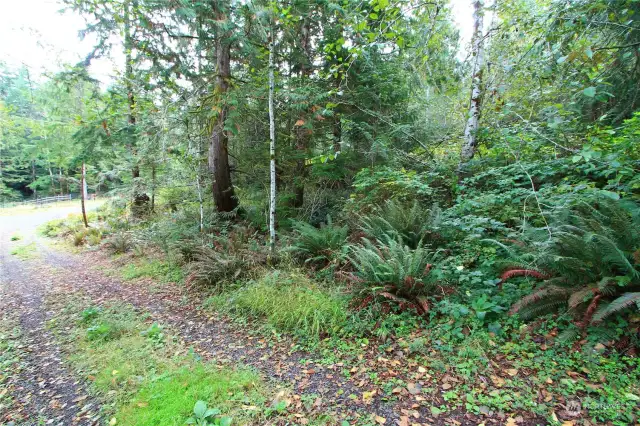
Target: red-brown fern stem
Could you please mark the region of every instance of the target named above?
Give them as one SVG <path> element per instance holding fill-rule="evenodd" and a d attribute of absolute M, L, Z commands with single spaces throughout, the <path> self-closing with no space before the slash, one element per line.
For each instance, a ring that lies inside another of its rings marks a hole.
<path fill-rule="evenodd" d="M 429 311 L 430 307 L 427 298 L 424 296 L 419 296 L 415 299 L 417 300 L 417 304 L 421 309 L 423 315 L 426 315 Z"/>
<path fill-rule="evenodd" d="M 586 328 L 589 325 L 597 307 L 599 301 L 602 296 L 601 294 L 597 294 L 591 301 L 587 308 L 583 317 L 582 321 L 576 323 L 577 326 L 582 329 Z"/>
<path fill-rule="evenodd" d="M 362 299 L 361 303 L 357 305 L 354 309 L 358 311 L 363 309 L 370 304 L 373 300 L 373 296 L 369 295 Z"/>
<path fill-rule="evenodd" d="M 542 272 L 530 269 L 513 269 L 505 271 L 501 276 L 498 285 L 501 285 L 508 280 L 514 277 L 521 276 L 533 277 L 539 279 L 544 280 L 550 278 L 549 275 Z"/>
<path fill-rule="evenodd" d="M 351 283 L 359 283 L 364 281 L 360 278 L 356 276 L 351 272 L 339 271 L 337 271 L 335 275 L 337 278 L 342 279 Z"/>
<path fill-rule="evenodd" d="M 521 247 L 525 247 L 525 243 L 521 241 L 513 239 L 504 239 L 503 241 L 517 245 Z"/>

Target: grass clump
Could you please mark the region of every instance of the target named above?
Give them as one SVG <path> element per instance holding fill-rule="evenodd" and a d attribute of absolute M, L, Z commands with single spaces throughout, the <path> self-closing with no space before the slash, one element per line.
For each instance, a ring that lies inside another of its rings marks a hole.
<path fill-rule="evenodd" d="M 240 370 L 231 372 L 227 370 L 220 370 L 212 366 L 199 363 L 194 363 L 160 375 L 143 386 L 134 399 L 120 410 L 118 423 L 124 425 L 183 425 L 191 413 L 195 400 L 207 401 L 209 405 L 217 408 L 226 415 L 233 413 L 235 404 L 250 400 L 254 403 L 263 403 L 265 399 L 258 386 L 260 379 L 256 373 L 248 370 Z"/>
<path fill-rule="evenodd" d="M 18 241 L 22 239 L 22 235 L 18 233 L 11 234 L 10 241 Z"/>
<path fill-rule="evenodd" d="M 347 317 L 345 300 L 309 279 L 301 273 L 276 271 L 266 275 L 258 281 L 251 282 L 246 286 L 234 292 L 229 300 L 229 308 L 240 315 L 262 317 L 266 317 L 270 325 L 280 330 L 315 338 L 328 334 L 333 334 L 340 330 L 345 323 Z"/>
<path fill-rule="evenodd" d="M 27 260 L 36 257 L 37 253 L 37 248 L 35 242 L 30 242 L 32 243 L 24 244 L 14 247 L 10 252 L 10 254 L 15 256 L 22 260 Z"/>
<path fill-rule="evenodd" d="M 180 266 L 172 262 L 168 262 L 157 260 L 152 260 L 147 262 L 136 264 L 129 264 L 123 269 L 122 274 L 123 279 L 127 280 L 131 280 L 143 277 L 148 277 L 159 280 L 163 283 L 175 282 L 178 283 L 183 281 L 183 272 Z"/>
<path fill-rule="evenodd" d="M 41 225 L 38 229 L 39 233 L 44 236 L 54 238 L 62 235 L 65 229 L 65 219 L 56 219 L 47 222 Z"/>

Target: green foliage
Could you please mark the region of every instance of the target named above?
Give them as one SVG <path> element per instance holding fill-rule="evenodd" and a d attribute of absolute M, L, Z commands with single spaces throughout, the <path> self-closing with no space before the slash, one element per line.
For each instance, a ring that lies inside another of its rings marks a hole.
<path fill-rule="evenodd" d="M 433 206 L 430 210 L 423 208 L 421 204 L 415 201 L 409 206 L 393 200 L 387 200 L 384 204 L 369 214 L 361 218 L 361 228 L 369 238 L 378 240 L 386 238 L 391 235 L 396 235 L 413 250 L 423 243 L 434 245 L 439 244 L 439 237 L 435 230 L 439 227 L 441 220 L 441 211 L 437 206 Z"/>
<path fill-rule="evenodd" d="M 164 344 L 165 334 L 163 331 L 163 327 L 154 322 L 149 328 L 141 332 L 141 336 L 143 336 L 151 340 L 156 344 L 160 345 Z"/>
<path fill-rule="evenodd" d="M 11 235 L 10 240 L 11 241 L 18 241 L 22 239 L 22 237 L 19 233 L 15 233 Z"/>
<path fill-rule="evenodd" d="M 430 176 L 417 173 L 416 171 L 403 169 L 397 170 L 387 167 L 375 169 L 364 168 L 355 176 L 354 187 L 356 192 L 352 196 L 352 200 L 360 204 L 382 204 L 388 200 L 394 199 L 402 202 L 406 202 L 410 203 L 416 200 L 423 202 L 427 202 L 432 201 L 432 198 L 436 191 L 428 184 L 431 181 Z"/>
<path fill-rule="evenodd" d="M 28 260 L 33 258 L 37 256 L 37 248 L 35 242 L 14 246 L 10 251 L 10 254 L 17 257 L 22 260 Z"/>
<path fill-rule="evenodd" d="M 186 350 L 175 343 L 176 339 L 167 335 L 158 323 L 148 324 L 144 323 L 145 315 L 126 305 L 100 306 L 95 305 L 82 309 L 87 300 L 72 296 L 51 322 L 51 327 L 57 337 L 73 350 L 71 361 L 75 367 L 92 375 L 91 388 L 112 406 L 110 416 L 120 424 L 135 426 L 150 426 L 160 424 L 179 426 L 193 413 L 193 401 L 201 400 L 219 408 L 242 424 L 261 421 L 253 417 L 260 416 L 260 411 L 252 412 L 241 409 L 244 403 L 262 406 L 266 400 L 260 377 L 254 372 L 247 369 L 221 369 L 213 364 L 203 363 L 186 354 Z M 87 324 L 98 330 L 118 330 L 118 333 L 88 335 Z"/>
<path fill-rule="evenodd" d="M 547 279 L 542 286 L 516 304 L 511 310 L 526 318 L 553 311 L 560 307 L 568 308 L 578 319 L 582 327 L 599 322 L 617 312 L 622 312 L 637 302 L 637 294 L 628 290 L 640 287 L 640 271 L 638 267 L 638 251 L 640 247 L 640 209 L 636 203 L 601 197 L 579 200 L 572 205 L 556 209 L 549 217 L 549 227 L 529 230 L 527 243 L 538 252 L 533 267 L 545 274 Z"/>
<path fill-rule="evenodd" d="M 134 245 L 131 237 L 128 233 L 124 232 L 119 232 L 114 234 L 105 242 L 104 246 L 113 254 L 123 254 L 132 249 Z"/>
<path fill-rule="evenodd" d="M 176 283 L 182 283 L 184 276 L 184 274 L 181 266 L 169 261 L 163 261 L 155 259 L 151 260 L 145 260 L 141 262 L 130 263 L 122 269 L 122 277 L 126 280 L 130 280 L 142 277 L 149 277 L 158 280 L 163 283 L 167 283 L 171 282 Z"/>
<path fill-rule="evenodd" d="M 194 261 L 189 264 L 187 277 L 185 281 L 186 285 L 193 285 L 202 286 L 217 292 L 223 291 L 232 282 L 250 274 L 250 269 L 243 259 L 233 254 L 218 251 L 208 247 L 203 247 L 199 249 Z"/>
<path fill-rule="evenodd" d="M 400 237 L 392 236 L 387 236 L 383 239 L 373 242 L 364 238 L 361 245 L 352 245 L 349 258 L 356 271 L 357 281 L 365 294 L 393 302 L 405 307 L 412 307 L 420 312 L 427 313 L 425 297 L 430 294 L 434 284 L 430 278 L 431 270 L 439 259 L 439 253 L 431 251 L 420 244 L 414 250 L 405 244 Z"/>
<path fill-rule="evenodd" d="M 258 281 L 252 281 L 224 298 L 228 300 L 227 308 L 239 315 L 246 315 L 266 318 L 269 324 L 279 330 L 286 331 L 311 338 L 318 338 L 323 335 L 338 333 L 346 321 L 346 301 L 335 292 L 322 287 L 299 272 L 289 272 L 278 271 L 267 274 Z"/>
<path fill-rule="evenodd" d="M 85 242 L 85 238 L 87 237 L 87 233 L 84 231 L 77 231 L 72 234 L 72 241 L 75 247 L 76 246 L 80 246 L 84 244 Z"/>
<path fill-rule="evenodd" d="M 49 221 L 40 226 L 39 231 L 42 235 L 49 237 L 57 237 L 61 235 L 63 231 L 64 227 L 65 221 L 64 219 L 58 219 Z"/>
<path fill-rule="evenodd" d="M 100 231 L 97 232 L 92 232 L 87 235 L 86 238 L 87 243 L 91 246 L 99 246 L 102 240 L 102 235 Z"/>
<path fill-rule="evenodd" d="M 198 400 L 194 406 L 193 412 L 193 416 L 187 419 L 186 424 L 194 424 L 200 426 L 212 426 L 216 425 L 225 426 L 230 426 L 232 422 L 230 417 L 221 416 L 221 411 L 216 408 L 208 408 L 207 403 L 204 401 Z"/>
<path fill-rule="evenodd" d="M 92 321 L 96 318 L 97 318 L 100 313 L 100 309 L 97 307 L 92 306 L 83 310 L 81 313 L 81 318 L 84 323 L 88 323 Z"/>
<path fill-rule="evenodd" d="M 327 223 L 316 227 L 304 222 L 297 221 L 293 222 L 292 227 L 295 232 L 293 244 L 287 248 L 298 257 L 304 259 L 305 263 L 317 263 L 324 264 L 334 262 L 338 262 L 344 257 L 348 233 L 348 227 L 334 225 L 330 217 L 327 217 Z"/>

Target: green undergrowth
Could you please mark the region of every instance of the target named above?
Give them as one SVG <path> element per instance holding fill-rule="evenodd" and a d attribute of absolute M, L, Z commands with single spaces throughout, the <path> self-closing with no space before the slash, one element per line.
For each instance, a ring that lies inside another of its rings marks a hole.
<path fill-rule="evenodd" d="M 131 280 L 143 277 L 148 277 L 159 281 L 162 283 L 181 283 L 184 278 L 184 273 L 181 266 L 170 261 L 155 260 L 144 260 L 140 262 L 130 263 L 121 269 L 122 278 L 126 280 Z"/>
<path fill-rule="evenodd" d="M 0 317 L 0 413 L 8 414 L 14 406 L 12 390 L 10 387 L 9 380 L 13 375 L 19 373 L 21 355 L 19 339 L 20 335 L 20 331 L 15 322 L 7 318 Z"/>
<path fill-rule="evenodd" d="M 191 414 L 196 400 L 206 401 L 210 407 L 218 408 L 225 415 L 233 418 L 233 424 L 260 423 L 267 392 L 266 388 L 257 373 L 241 367 L 229 368 L 202 361 L 173 337 L 167 334 L 161 325 L 147 322 L 147 318 L 128 305 L 120 304 L 108 306 L 91 305 L 89 299 L 73 296 L 60 309 L 60 313 L 50 322 L 50 326 L 56 335 L 69 350 L 71 363 L 79 374 L 91 382 L 93 391 L 103 401 L 105 414 L 117 425 L 182 425 Z M 254 410 L 245 410 L 243 406 L 253 406 Z"/>
<path fill-rule="evenodd" d="M 498 333 L 490 332 L 479 324 L 471 324 L 464 330 L 464 337 L 457 336 L 450 323 L 443 322 L 427 325 L 421 330 L 399 339 L 394 343 L 414 362 L 425 367 L 433 391 L 442 394 L 447 404 L 438 409 L 445 412 L 458 408 L 478 414 L 490 411 L 495 413 L 525 411 L 544 417 L 553 425 L 556 414 L 569 402 L 579 402 L 582 409 L 580 416 L 596 423 L 628 424 L 640 414 L 638 403 L 640 399 L 640 361 L 634 357 L 615 354 L 604 355 L 602 351 L 582 350 L 571 345 L 555 342 L 559 324 L 552 319 L 538 325 L 535 329 L 523 326 L 515 320 L 508 324 Z M 448 386 L 442 384 L 445 376 L 454 377 Z"/>
<path fill-rule="evenodd" d="M 499 329 L 490 329 L 476 312 L 461 316 L 452 311 L 452 317 L 435 319 L 420 318 L 409 312 L 393 310 L 387 314 L 380 314 L 379 307 L 371 306 L 356 312 L 347 313 L 343 296 L 336 295 L 296 272 L 275 271 L 232 292 L 210 297 L 205 304 L 207 308 L 229 313 L 237 319 L 267 318 L 269 328 L 252 329 L 274 344 L 279 338 L 272 330 L 293 334 L 296 338 L 293 348 L 312 350 L 316 355 L 312 362 L 337 368 L 338 373 L 350 378 L 356 372 L 359 381 L 365 376 L 364 389 L 374 389 L 387 400 L 394 401 L 408 390 L 418 397 L 435 402 L 429 406 L 433 417 L 439 418 L 460 410 L 479 415 L 499 415 L 516 416 L 520 413 L 530 413 L 553 425 L 569 403 L 579 402 L 582 410 L 580 416 L 597 424 L 608 422 L 615 425 L 628 424 L 640 415 L 640 361 L 636 357 L 604 352 L 604 347 L 578 347 L 558 340 L 558 330 L 567 326 L 550 316 L 534 327 L 526 326 L 514 316 Z M 319 335 L 323 338 L 308 339 L 316 328 L 310 325 L 315 318 L 322 318 Z M 325 311 L 332 303 L 337 303 L 340 309 Z M 414 383 L 420 384 L 417 392 Z"/>
<path fill-rule="evenodd" d="M 35 242 L 30 242 L 32 243 L 17 245 L 11 249 L 10 254 L 15 256 L 22 260 L 28 260 L 37 257 L 37 248 Z"/>
<path fill-rule="evenodd" d="M 52 220 L 43 224 L 38 227 L 38 232 L 40 235 L 53 238 L 67 236 L 76 232 L 82 231 L 85 229 L 82 216 L 79 214 L 70 214 L 65 218 Z M 95 212 L 88 212 L 87 216 L 89 223 L 91 223 L 98 219 L 98 214 Z"/>
<path fill-rule="evenodd" d="M 243 286 L 233 291 L 210 297 L 205 304 L 208 308 L 226 311 L 237 317 L 260 318 L 266 318 L 269 325 L 279 331 L 288 332 L 313 339 L 337 333 L 341 330 L 347 320 L 347 308 L 345 300 L 335 289 L 326 288 L 313 281 L 300 272 L 294 271 L 274 271 L 268 273 L 258 280 L 248 282 Z"/>

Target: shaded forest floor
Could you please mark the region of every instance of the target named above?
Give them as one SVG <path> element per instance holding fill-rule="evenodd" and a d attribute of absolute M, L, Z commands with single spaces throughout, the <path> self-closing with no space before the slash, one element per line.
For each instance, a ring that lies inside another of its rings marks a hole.
<path fill-rule="evenodd" d="M 153 424 L 153 420 L 136 422 L 155 408 L 154 396 L 165 391 L 153 387 L 164 371 L 187 371 L 187 377 L 197 377 L 198 362 L 228 378 L 248 369 L 258 376 L 227 391 L 223 404 L 231 402 L 239 424 L 367 424 L 428 425 L 505 424 L 510 425 L 547 424 L 546 420 L 529 413 L 497 410 L 481 405 L 477 413 L 460 408 L 459 386 L 493 387 L 507 399 L 519 397 L 519 390 L 505 388 L 506 381 L 530 375 L 528 370 L 516 368 L 510 357 L 492 359 L 493 374 L 470 383 L 445 366 L 438 372 L 424 367 L 399 347 L 389 346 L 384 352 L 366 339 L 349 342 L 333 351 L 307 352 L 288 336 L 264 332 L 257 323 L 233 321 L 203 307 L 203 297 L 185 290 L 185 285 L 142 278 L 123 280 L 121 272 L 133 261 L 128 255 L 115 259 L 100 251 L 71 252 L 36 236 L 36 226 L 49 220 L 69 213 L 65 208 L 21 215 L 16 220 L 3 218 L 0 228 L 0 321 L 0 424 L 66 424 Z M 557 415 L 568 426 L 581 417 L 580 408 L 571 407 L 569 398 L 542 392 L 540 398 L 559 398 Z M 176 417 L 161 424 L 184 424 L 184 413 L 172 413 Z M 78 335 L 97 336 L 92 344 L 78 344 Z M 188 388 L 198 386 L 185 383 L 178 390 L 190 398 Z M 97 317 L 109 313 L 112 322 L 95 322 Z M 110 340 L 115 335 L 129 336 L 130 340 Z M 135 360 L 153 358 L 153 366 Z M 115 412 L 126 413 L 128 418 L 117 418 Z M 129 390 L 141 385 L 142 393 Z M 567 379 L 580 372 L 567 372 Z M 21 239 L 11 241 L 16 233 Z"/>

